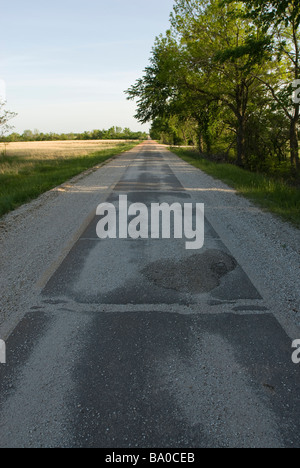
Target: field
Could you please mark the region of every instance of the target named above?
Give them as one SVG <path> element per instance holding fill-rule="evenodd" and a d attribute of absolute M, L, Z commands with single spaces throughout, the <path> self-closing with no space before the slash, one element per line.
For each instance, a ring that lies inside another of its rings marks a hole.
<path fill-rule="evenodd" d="M 130 149 L 140 142 L 135 141 L 105 140 L 91 140 L 87 141 L 64 141 L 36 142 L 0 143 L 0 217 L 18 206 L 35 198 L 45 191 L 49 190 L 91 167 L 103 162 L 111 157 Z"/>
<path fill-rule="evenodd" d="M 100 140 L 78 141 L 71 140 L 73 141 L 50 141 L 32 142 L 0 143 L 0 154 L 6 153 L 6 156 L 17 158 L 24 158 L 23 161 L 24 164 L 30 160 L 36 160 L 41 158 L 44 160 L 52 160 L 60 158 L 68 158 L 78 156 L 84 156 L 102 150 L 114 148 L 123 143 L 131 143 L 133 140 L 124 140 L 120 141 L 112 140 Z"/>

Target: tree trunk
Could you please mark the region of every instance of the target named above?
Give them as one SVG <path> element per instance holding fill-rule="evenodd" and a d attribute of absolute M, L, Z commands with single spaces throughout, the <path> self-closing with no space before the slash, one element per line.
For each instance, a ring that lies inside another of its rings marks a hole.
<path fill-rule="evenodd" d="M 201 154 L 205 153 L 204 152 L 204 144 L 203 137 L 202 133 L 198 133 L 198 147 Z"/>
<path fill-rule="evenodd" d="M 298 129 L 298 117 L 296 116 L 295 118 L 291 120 L 290 129 L 290 147 L 291 161 L 292 167 L 299 171 L 300 167 L 299 154 L 299 150 Z"/>
<path fill-rule="evenodd" d="M 241 167 L 243 166 L 245 159 L 245 119 L 243 115 L 240 115 L 238 118 L 237 139 L 237 165 Z"/>
<path fill-rule="evenodd" d="M 207 148 L 207 153 L 210 157 L 212 154 L 212 148 L 210 140 L 207 140 L 206 146 Z"/>
<path fill-rule="evenodd" d="M 212 147 L 210 135 L 209 136 L 208 131 L 206 131 L 205 134 L 204 139 L 206 147 L 206 151 L 209 156 L 211 155 L 212 151 Z"/>

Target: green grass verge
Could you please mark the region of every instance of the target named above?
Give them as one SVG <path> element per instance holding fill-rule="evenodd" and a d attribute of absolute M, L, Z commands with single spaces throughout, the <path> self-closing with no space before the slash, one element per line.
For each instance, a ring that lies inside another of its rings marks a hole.
<path fill-rule="evenodd" d="M 202 157 L 195 150 L 171 147 L 170 150 L 185 161 L 198 168 L 217 179 L 221 180 L 234 189 L 240 194 L 251 200 L 260 207 L 269 211 L 276 215 L 280 216 L 283 220 L 290 222 L 296 227 L 300 228 L 300 190 L 287 184 L 283 181 L 272 178 L 265 175 L 251 172 L 230 164 L 225 164 L 212 162 Z"/>
<path fill-rule="evenodd" d="M 28 160 L 19 157 L 0 155 L 0 217 L 19 206 L 36 198 L 41 194 L 63 183 L 86 170 L 106 161 L 112 157 L 129 150 L 140 143 L 121 143 L 113 147 L 95 152 L 85 156 L 78 156 L 62 158 L 41 160 Z"/>

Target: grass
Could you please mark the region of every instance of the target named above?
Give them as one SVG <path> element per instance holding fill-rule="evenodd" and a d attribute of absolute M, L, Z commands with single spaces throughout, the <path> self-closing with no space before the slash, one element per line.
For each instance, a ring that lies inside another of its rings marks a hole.
<path fill-rule="evenodd" d="M 171 147 L 171 151 L 179 156 L 183 160 L 200 169 L 217 179 L 221 180 L 234 189 L 240 194 L 249 199 L 260 207 L 267 210 L 298 227 L 300 227 L 300 190 L 287 184 L 283 180 L 277 179 L 261 174 L 251 172 L 230 164 L 212 162 L 200 156 L 194 149 L 178 148 Z"/>
<path fill-rule="evenodd" d="M 7 146 L 6 151 L 0 146 L 0 216 L 37 197 L 41 194 L 63 183 L 69 179 L 98 164 L 116 155 L 133 148 L 138 142 L 99 141 L 95 142 L 71 141 L 69 142 L 46 142 L 12 143 Z"/>

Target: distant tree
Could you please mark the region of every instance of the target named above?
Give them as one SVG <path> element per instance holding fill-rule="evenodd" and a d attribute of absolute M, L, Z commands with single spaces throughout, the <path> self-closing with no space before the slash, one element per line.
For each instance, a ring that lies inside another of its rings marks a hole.
<path fill-rule="evenodd" d="M 34 135 L 32 131 L 28 129 L 23 132 L 22 137 L 23 141 L 33 141 L 34 139 Z"/>
<path fill-rule="evenodd" d="M 13 142 L 17 142 L 21 140 L 21 135 L 15 132 L 11 134 L 10 133 L 9 137 L 6 137 L 10 140 L 9 141 Z"/>
<path fill-rule="evenodd" d="M 1 141 L 5 141 L 9 142 L 16 141 L 54 141 L 77 140 L 93 140 L 116 139 L 124 139 L 143 140 L 147 138 L 147 134 L 142 132 L 132 132 L 129 128 L 125 128 L 124 130 L 120 127 L 112 127 L 108 130 L 100 130 L 86 131 L 82 133 L 63 133 L 59 134 L 50 132 L 51 133 L 44 133 L 37 130 L 32 131 L 30 130 L 25 130 L 22 135 L 17 133 L 13 133 L 9 135 L 1 137 Z M 13 114 L 11 118 L 16 114 L 11 113 L 9 114 Z"/>
<path fill-rule="evenodd" d="M 127 137 L 130 138 L 130 136 L 132 133 L 130 129 L 126 127 L 125 129 L 124 127 L 122 134 L 123 132 L 123 136 L 127 138 Z"/>
<path fill-rule="evenodd" d="M 91 132 L 91 138 L 94 140 L 101 140 L 103 135 L 103 132 L 100 130 L 96 130 L 96 129 Z"/>

